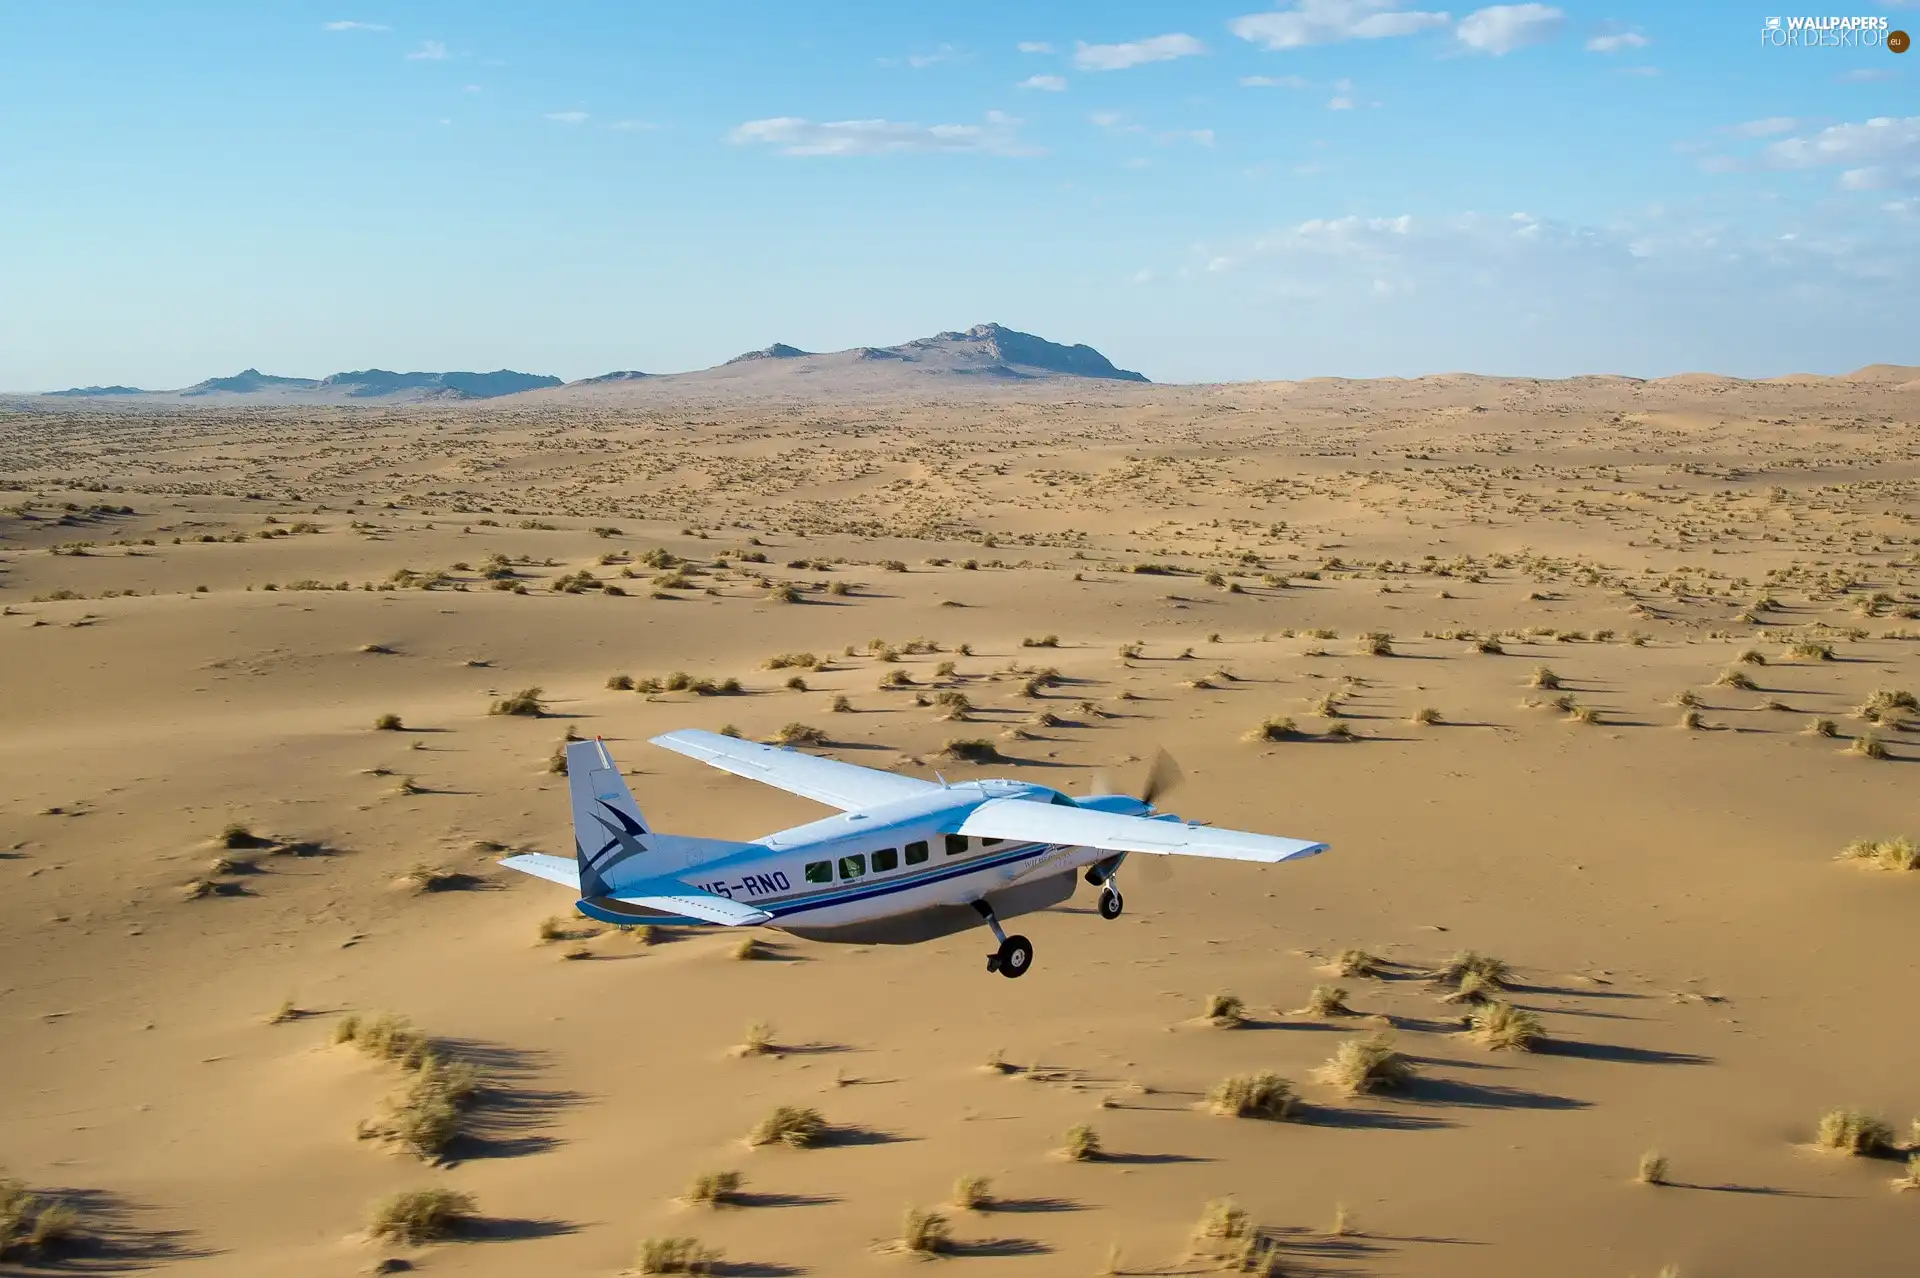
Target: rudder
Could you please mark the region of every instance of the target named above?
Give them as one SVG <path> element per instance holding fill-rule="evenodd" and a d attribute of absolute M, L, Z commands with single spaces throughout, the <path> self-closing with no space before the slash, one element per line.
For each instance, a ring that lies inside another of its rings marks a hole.
<path fill-rule="evenodd" d="M 649 833 L 640 809 L 603 743 L 598 739 L 568 743 L 566 753 L 580 892 L 586 899 L 610 895 L 608 881 L 615 869 L 629 860 L 644 856 L 649 849 L 641 838 Z"/>

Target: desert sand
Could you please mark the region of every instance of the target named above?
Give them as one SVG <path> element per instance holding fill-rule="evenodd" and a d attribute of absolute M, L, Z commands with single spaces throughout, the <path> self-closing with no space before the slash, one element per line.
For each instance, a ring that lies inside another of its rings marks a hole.
<path fill-rule="evenodd" d="M 956 1271 L 1029 1276 L 1209 1272 L 1191 1234 L 1207 1202 L 1232 1196 L 1289 1274 L 1888 1275 L 1913 1273 L 1920 1194 L 1895 1192 L 1914 1116 L 1920 874 L 1839 857 L 1850 842 L 1920 835 L 1920 716 L 1885 694 L 1920 686 L 1920 370 L 1878 368 L 1850 378 L 1524 381 L 1468 377 L 1196 387 L 1054 385 L 841 397 L 564 389 L 447 408 L 8 411 L 0 428 L 0 1168 L 81 1216 L 73 1242 L 0 1263 L 22 1270 L 312 1276 L 364 1272 L 390 1257 L 442 1275 L 620 1274 L 645 1238 L 695 1237 L 736 1274 L 884 1275 L 918 1263 L 889 1249 L 908 1207 L 947 1215 Z M 1020 982 L 989 976 L 983 931 L 909 948 L 831 947 L 764 931 L 758 959 L 736 959 L 737 934 L 631 937 L 577 918 L 565 890 L 497 868 L 507 849 L 570 853 L 564 784 L 548 762 L 566 735 L 604 736 L 656 827 L 746 839 L 825 811 L 646 745 L 648 735 L 690 725 L 768 739 L 793 722 L 822 729 L 829 756 L 925 776 L 1011 775 L 1064 789 L 1134 785 L 1162 746 L 1187 774 L 1168 806 L 1193 818 L 1332 844 L 1302 865 L 1127 864 L 1127 915 L 1104 923 L 1091 895 L 1021 921 L 1037 963 Z M 400 1014 L 481 1080 L 439 1162 L 357 1134 L 408 1081 L 404 1068 L 333 1042 L 343 1017 Z M 1533 1051 L 1489 1049 L 1431 975 L 1467 949 L 1511 965 L 1505 999 L 1541 1020 Z M 413 1248 L 367 1238 L 368 1208 L 387 1193 L 432 1185 L 473 1194 L 479 1217 L 451 1241 Z M 1342 1041 L 1384 1031 L 1415 1068 L 1404 1087 L 1350 1097 L 1315 1074 Z M 1222 1077 L 1273 1070 L 1301 1099 L 1288 1121 L 1217 1117 L 1203 1102 Z M 1855 1158 L 1814 1147 L 1819 1117 L 1844 1105 L 1890 1121 L 1893 1148 Z M 819 1148 L 748 1147 L 745 1134 L 777 1105 L 817 1108 L 830 1130 Z M 734 1170 L 746 1179 L 735 1206 L 680 1202 L 695 1175 Z M 1300 1013 L 1318 984 L 1344 987 L 1351 1016 Z M 741 692 L 627 691 L 682 672 Z M 1104 1154 L 1076 1162 L 1057 1153 L 1076 1124 L 1094 1128 Z M 949 1205 L 964 1175 L 991 1177 L 989 1211 Z M 1004 763 L 944 759 L 952 738 L 991 740 Z M 490 715 L 494 701 L 538 687 L 545 716 Z M 1216 992 L 1244 1001 L 1237 1028 L 1201 1018 Z M 1381 959 L 1378 976 L 1330 974 L 1347 949 Z M 1641 1156 L 1658 1150 L 1671 1184 L 1636 1183 Z M 803 651 L 823 665 L 769 669 L 768 658 Z M 736 1051 L 760 1022 L 775 1051 Z"/>

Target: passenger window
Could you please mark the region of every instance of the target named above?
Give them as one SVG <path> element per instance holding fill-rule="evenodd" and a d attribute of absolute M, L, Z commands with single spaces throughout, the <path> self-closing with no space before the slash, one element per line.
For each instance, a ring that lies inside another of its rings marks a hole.
<path fill-rule="evenodd" d="M 895 848 L 878 849 L 872 855 L 871 862 L 873 871 L 877 873 L 894 870 L 898 865 L 898 853 Z"/>
<path fill-rule="evenodd" d="M 866 857 L 862 854 L 839 857 L 839 876 L 842 880 L 846 880 L 860 877 L 866 873 Z"/>
<path fill-rule="evenodd" d="M 980 840 L 982 847 L 990 847 L 1001 843 L 1003 840 L 999 838 L 983 838 Z"/>
<path fill-rule="evenodd" d="M 833 879 L 833 867 L 830 861 L 806 863 L 804 871 L 805 880 L 810 883 L 831 883 Z"/>
<path fill-rule="evenodd" d="M 964 854 L 967 849 L 967 840 L 965 836 L 950 834 L 944 836 L 946 854 L 950 856 Z"/>
<path fill-rule="evenodd" d="M 914 865 L 926 862 L 929 858 L 929 844 L 925 841 L 909 842 L 905 847 L 905 860 L 908 865 Z"/>

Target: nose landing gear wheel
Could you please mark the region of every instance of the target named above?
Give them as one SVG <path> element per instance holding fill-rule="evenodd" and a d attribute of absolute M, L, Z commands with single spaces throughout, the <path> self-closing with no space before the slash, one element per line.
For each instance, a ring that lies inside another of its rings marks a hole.
<path fill-rule="evenodd" d="M 1032 945 L 1025 936 L 1015 935 L 1006 938 L 996 953 L 988 958 L 988 968 L 989 972 L 996 972 L 1010 979 L 1019 977 L 1030 967 L 1033 955 Z"/>
<path fill-rule="evenodd" d="M 1123 911 L 1123 898 L 1118 890 L 1110 887 L 1101 892 L 1098 899 L 1098 909 L 1102 918 L 1110 921 L 1119 918 Z"/>

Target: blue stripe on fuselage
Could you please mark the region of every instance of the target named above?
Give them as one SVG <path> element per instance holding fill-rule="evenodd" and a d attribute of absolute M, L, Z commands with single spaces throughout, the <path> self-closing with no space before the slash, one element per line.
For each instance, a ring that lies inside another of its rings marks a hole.
<path fill-rule="evenodd" d="M 909 878 L 882 881 L 796 899 L 790 902 L 754 902 L 755 906 L 779 918 L 805 911 L 856 902 L 949 880 L 986 869 L 1000 868 L 1041 855 L 1061 845 L 1045 844 L 1027 844 L 990 858 L 974 858 L 964 863 L 944 867 Z"/>

